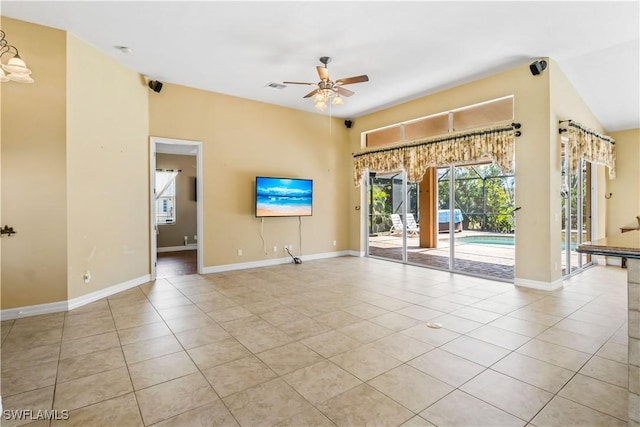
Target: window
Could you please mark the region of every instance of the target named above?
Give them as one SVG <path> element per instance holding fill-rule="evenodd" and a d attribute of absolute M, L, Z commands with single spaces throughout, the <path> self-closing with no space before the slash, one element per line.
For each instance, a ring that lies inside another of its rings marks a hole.
<path fill-rule="evenodd" d="M 165 170 L 160 170 L 156 172 L 156 224 L 175 224 L 176 220 L 176 208 L 175 204 L 176 192 L 175 179 L 179 171 Z"/>
<path fill-rule="evenodd" d="M 426 138 L 478 127 L 493 125 L 498 123 L 514 120 L 514 96 L 507 96 L 502 98 L 492 100 L 412 120 L 392 125 L 376 130 L 365 132 L 365 147 L 370 148 L 410 141 L 421 138 Z"/>

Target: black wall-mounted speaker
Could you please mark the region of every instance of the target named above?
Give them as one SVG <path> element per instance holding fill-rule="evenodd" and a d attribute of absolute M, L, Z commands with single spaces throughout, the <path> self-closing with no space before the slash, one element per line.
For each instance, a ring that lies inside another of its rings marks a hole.
<path fill-rule="evenodd" d="M 538 60 L 530 64 L 530 70 L 533 76 L 541 74 L 543 70 L 545 70 L 547 66 L 547 62 L 544 60 Z"/>
<path fill-rule="evenodd" d="M 345 120 L 344 123 L 346 127 L 346 128 L 350 129 L 352 126 L 352 121 L 350 120 Z"/>
<path fill-rule="evenodd" d="M 163 86 L 162 82 L 156 80 L 152 80 L 150 81 L 149 82 L 149 86 L 154 92 L 159 93 L 162 89 Z"/>

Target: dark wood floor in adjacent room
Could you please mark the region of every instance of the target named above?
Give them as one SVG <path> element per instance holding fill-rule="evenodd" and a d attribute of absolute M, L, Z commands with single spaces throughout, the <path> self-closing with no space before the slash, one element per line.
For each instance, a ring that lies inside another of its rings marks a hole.
<path fill-rule="evenodd" d="M 197 273 L 197 250 L 186 250 L 184 251 L 166 252 L 158 253 L 157 257 L 156 278 L 163 278 L 179 276 L 193 274 Z"/>

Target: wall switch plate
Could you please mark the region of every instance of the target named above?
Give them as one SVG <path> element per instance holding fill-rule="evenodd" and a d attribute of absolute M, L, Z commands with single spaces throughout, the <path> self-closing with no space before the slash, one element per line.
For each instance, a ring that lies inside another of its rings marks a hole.
<path fill-rule="evenodd" d="M 237 255 L 240 256 L 244 255 L 243 254 L 243 250 L 242 249 L 238 249 L 237 251 Z"/>

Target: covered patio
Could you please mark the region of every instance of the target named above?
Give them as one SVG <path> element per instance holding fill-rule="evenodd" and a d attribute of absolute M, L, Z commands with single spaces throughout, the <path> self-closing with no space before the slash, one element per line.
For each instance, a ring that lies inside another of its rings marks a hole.
<path fill-rule="evenodd" d="M 463 231 L 455 234 L 455 252 L 454 269 L 460 271 L 483 276 L 488 276 L 504 280 L 512 281 L 514 277 L 515 253 L 515 247 L 513 243 L 514 234 L 493 233 L 474 231 Z M 449 268 L 450 249 L 449 234 L 441 233 L 438 238 L 437 248 L 420 248 L 419 236 L 407 236 L 407 259 L 411 263 L 445 269 Z M 369 236 L 369 255 L 389 259 L 402 260 L 402 234 L 381 233 Z"/>

